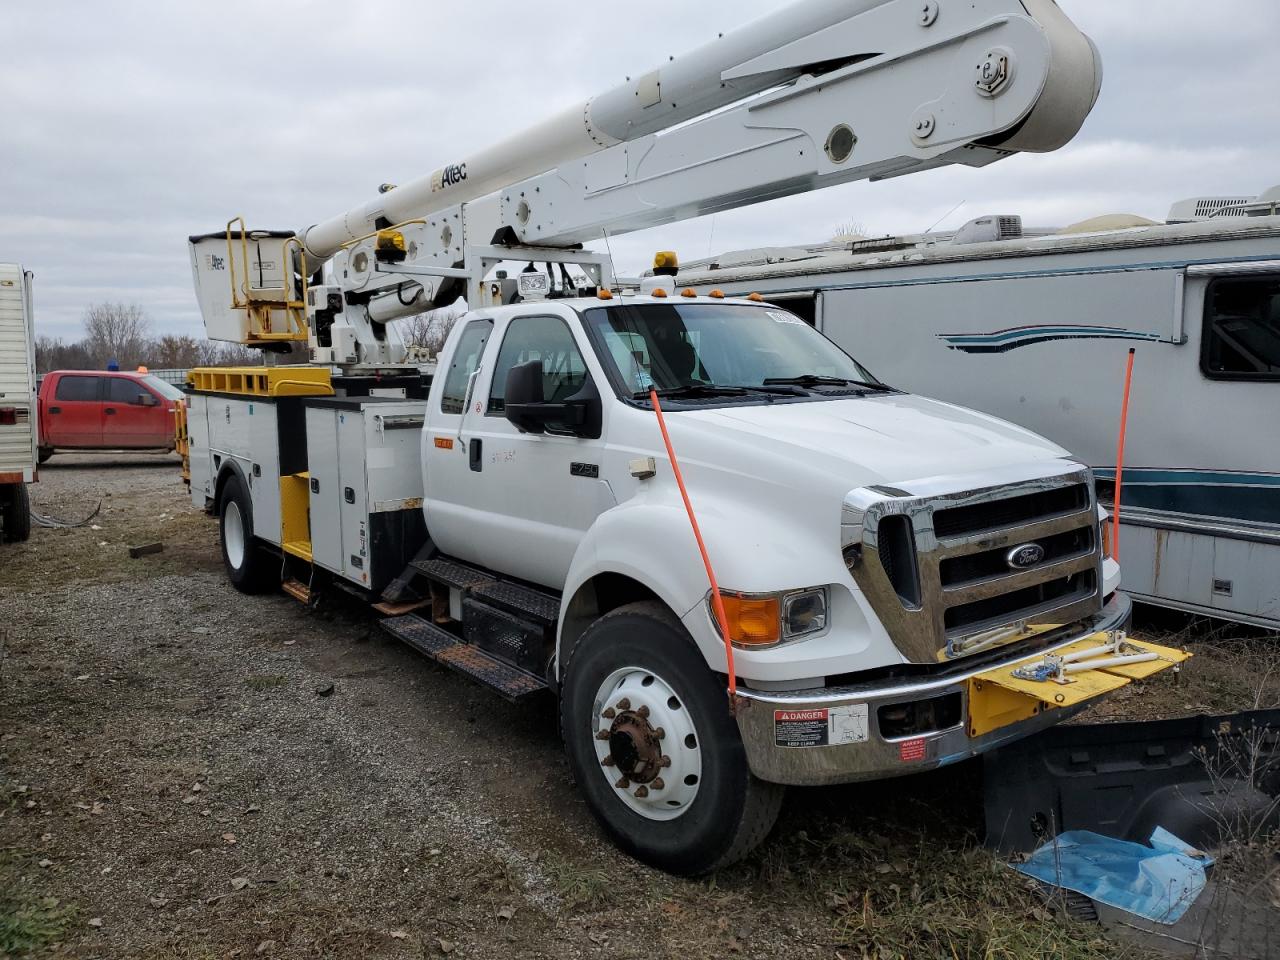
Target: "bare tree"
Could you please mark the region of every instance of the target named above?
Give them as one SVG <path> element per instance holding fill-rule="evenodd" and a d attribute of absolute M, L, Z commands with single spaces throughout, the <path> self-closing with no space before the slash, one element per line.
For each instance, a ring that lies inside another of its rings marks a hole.
<path fill-rule="evenodd" d="M 403 319 L 399 323 L 399 330 L 406 344 L 411 348 L 417 347 L 433 356 L 438 354 L 457 319 L 465 313 L 467 308 L 465 301 L 460 298 L 454 304 Z"/>
<path fill-rule="evenodd" d="M 866 224 L 860 221 L 850 220 L 837 225 L 831 239 L 833 241 L 845 241 L 863 239 L 869 235 L 869 229 Z"/>
<path fill-rule="evenodd" d="M 95 367 L 105 366 L 110 360 L 116 360 L 123 369 L 143 363 L 150 344 L 148 338 L 150 322 L 142 308 L 138 304 L 102 303 L 88 306 L 83 320 L 86 334 L 84 344 Z"/>

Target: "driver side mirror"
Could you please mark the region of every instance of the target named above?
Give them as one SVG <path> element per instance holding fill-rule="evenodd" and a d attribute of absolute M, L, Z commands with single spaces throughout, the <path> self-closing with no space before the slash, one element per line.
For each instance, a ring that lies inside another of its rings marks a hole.
<path fill-rule="evenodd" d="M 523 432 L 540 434 L 548 432 L 565 433 L 584 438 L 597 438 L 601 436 L 602 404 L 593 382 L 588 375 L 577 394 L 563 401 L 546 403 L 543 392 L 544 373 L 542 361 L 538 359 L 514 366 L 508 372 L 505 386 L 504 411 L 506 418 Z"/>
<path fill-rule="evenodd" d="M 143 391 L 138 393 L 135 404 L 145 407 L 151 407 L 158 406 L 159 402 L 153 394 Z"/>

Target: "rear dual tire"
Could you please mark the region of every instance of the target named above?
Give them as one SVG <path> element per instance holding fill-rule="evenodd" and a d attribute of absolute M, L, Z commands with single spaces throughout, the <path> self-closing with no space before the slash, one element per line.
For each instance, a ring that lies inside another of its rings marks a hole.
<path fill-rule="evenodd" d="M 736 721 L 730 714 L 723 678 L 709 670 L 695 643 L 677 619 L 662 604 L 646 602 L 627 605 L 601 617 L 584 632 L 566 662 L 561 700 L 561 732 L 576 781 L 596 819 L 622 849 L 644 862 L 674 874 L 693 876 L 708 873 L 742 858 L 765 838 L 776 820 L 785 789 L 758 779 L 750 771 Z"/>
<path fill-rule="evenodd" d="M 280 583 L 280 560 L 265 549 L 254 534 L 252 504 L 248 493 L 238 475 L 233 475 L 225 483 L 219 500 L 220 538 L 222 557 L 229 580 L 236 589 L 245 594 L 260 594 L 276 589 Z"/>

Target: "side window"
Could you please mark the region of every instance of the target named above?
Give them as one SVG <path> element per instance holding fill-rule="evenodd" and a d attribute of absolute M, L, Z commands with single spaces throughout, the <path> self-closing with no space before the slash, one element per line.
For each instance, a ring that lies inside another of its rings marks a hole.
<path fill-rule="evenodd" d="M 101 378 L 86 376 L 64 376 L 59 379 L 55 393 L 55 399 L 63 401 L 100 401 L 99 383 Z"/>
<path fill-rule="evenodd" d="M 587 377 L 585 362 L 569 328 L 561 318 L 552 316 L 519 317 L 510 323 L 496 361 L 487 409 L 490 415 L 501 415 L 505 409 L 504 400 L 507 375 L 513 367 L 534 360 L 541 360 L 543 367 L 543 400 L 550 403 L 565 401 L 580 392 Z"/>
<path fill-rule="evenodd" d="M 467 388 L 470 376 L 477 369 L 492 328 L 492 322 L 487 320 L 474 320 L 469 323 L 462 333 L 452 356 L 441 397 L 440 406 L 441 412 L 447 414 L 460 414 L 464 412 Z"/>
<path fill-rule="evenodd" d="M 142 394 L 152 396 L 146 388 L 130 379 L 121 377 L 107 378 L 107 394 L 106 399 L 110 402 L 120 404 L 145 405 L 150 402 L 139 400 Z"/>
<path fill-rule="evenodd" d="M 1203 373 L 1210 379 L 1235 380 L 1280 380 L 1280 274 L 1249 277 L 1221 278 L 1211 281 L 1206 292 L 1205 314 L 1201 360 Z"/>

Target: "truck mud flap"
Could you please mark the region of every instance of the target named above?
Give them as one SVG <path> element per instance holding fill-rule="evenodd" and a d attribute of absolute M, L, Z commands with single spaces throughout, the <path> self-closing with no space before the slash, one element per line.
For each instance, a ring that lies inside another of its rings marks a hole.
<path fill-rule="evenodd" d="M 483 684 L 514 703 L 547 690 L 547 684 L 541 679 L 500 660 L 472 644 L 464 642 L 445 630 L 416 615 L 405 615 L 379 621 L 382 629 L 432 659 Z"/>
<path fill-rule="evenodd" d="M 1192 845 L 1211 850 L 1220 841 L 1222 828 L 1238 818 L 1250 822 L 1277 817 L 1276 797 L 1280 795 L 1280 710 L 1259 710 L 1219 716 L 1200 716 L 1170 720 L 1058 726 L 986 753 L 983 764 L 986 846 L 1004 855 L 1031 851 L 1063 831 L 1084 829 L 1144 844 L 1154 828 L 1161 825 Z"/>

